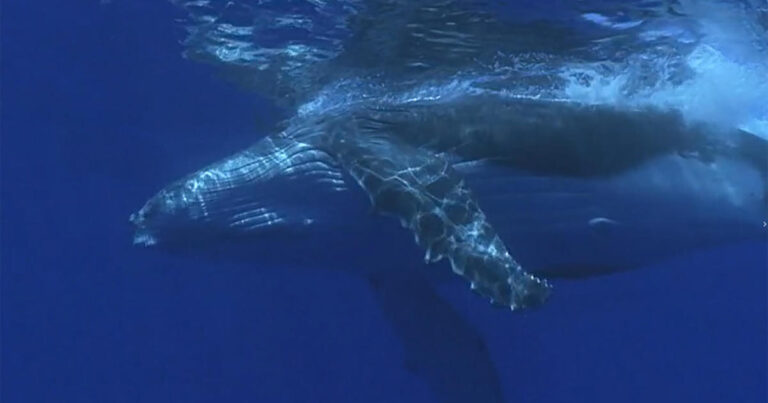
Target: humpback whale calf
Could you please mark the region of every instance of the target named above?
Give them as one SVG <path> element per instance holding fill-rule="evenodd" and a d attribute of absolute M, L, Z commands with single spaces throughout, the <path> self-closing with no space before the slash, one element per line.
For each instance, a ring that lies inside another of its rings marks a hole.
<path fill-rule="evenodd" d="M 202 169 L 164 188 L 131 218 L 137 228 L 136 243 L 148 245 L 241 237 L 259 244 L 259 236 L 277 238 L 276 232 L 364 233 L 366 221 L 338 207 L 355 203 L 357 191 L 365 192 L 374 211 L 393 217 L 413 233 L 416 243 L 425 250 L 425 262 L 448 261 L 453 271 L 467 280 L 472 290 L 514 311 L 543 303 L 551 291 L 548 282 L 524 270 L 523 266 L 554 276 L 577 276 L 589 272 L 623 270 L 693 248 L 762 236 L 761 222 L 766 210 L 765 160 L 767 147 L 763 140 L 741 131 L 729 136 L 684 122 L 677 112 L 650 109 L 624 110 L 609 106 L 591 106 L 568 102 L 510 99 L 501 94 L 454 94 L 450 98 L 387 103 L 376 101 L 355 102 L 292 119 L 283 131 L 265 138 L 249 148 Z M 353 239 L 338 244 L 334 259 L 352 249 Z M 485 212 L 486 204 L 493 209 L 492 215 Z M 526 245 L 540 254 L 526 252 Z M 611 246 L 629 245 L 620 250 Z"/>
<path fill-rule="evenodd" d="M 743 130 L 688 119 L 680 108 L 663 105 L 586 102 L 562 96 L 562 73 L 574 58 L 584 67 L 591 62 L 582 52 L 586 45 L 600 59 L 621 47 L 629 34 L 643 29 L 643 24 L 622 30 L 622 36 L 578 39 L 564 27 L 553 24 L 545 37 L 531 32 L 541 26 L 510 25 L 478 6 L 457 1 L 349 1 L 307 2 L 309 23 L 295 14 L 275 19 L 278 7 L 270 2 L 231 1 L 226 3 L 174 0 L 186 13 L 185 56 L 216 65 L 238 82 L 272 97 L 294 115 L 252 146 L 167 185 L 131 216 L 136 244 L 192 250 L 240 245 L 255 263 L 271 267 L 303 265 L 347 270 L 366 276 L 408 351 L 407 367 L 422 375 L 443 402 L 501 401 L 501 386 L 481 338 L 431 291 L 429 278 L 451 271 L 467 282 L 468 287 L 494 304 L 516 311 L 539 306 L 549 298 L 552 278 L 590 276 L 635 268 L 696 248 L 766 237 L 761 224 L 767 214 L 768 142 Z M 689 80 L 691 72 L 682 67 L 658 76 L 645 71 L 626 82 L 626 92 Z M 684 58 L 696 44 L 655 37 L 653 45 L 636 52 L 663 52 Z M 440 332 L 427 318 L 438 318 L 453 323 L 449 337 L 431 337 Z M 277 34 L 295 24 L 307 34 L 282 40 Z M 446 266 L 434 268 L 419 261 Z"/>

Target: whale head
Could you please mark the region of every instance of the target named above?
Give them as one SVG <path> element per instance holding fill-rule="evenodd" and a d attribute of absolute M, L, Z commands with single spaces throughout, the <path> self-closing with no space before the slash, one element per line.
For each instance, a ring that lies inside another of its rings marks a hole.
<path fill-rule="evenodd" d="M 348 195 L 347 180 L 332 156 L 313 146 L 282 137 L 275 136 L 266 138 L 248 149 L 224 159 L 168 185 L 149 199 L 141 209 L 129 217 L 135 228 L 134 244 L 149 246 L 157 245 L 209 243 L 215 239 L 260 236 L 282 232 L 295 232 L 314 227 L 318 222 L 336 221 L 336 215 L 343 215 L 344 198 Z"/>

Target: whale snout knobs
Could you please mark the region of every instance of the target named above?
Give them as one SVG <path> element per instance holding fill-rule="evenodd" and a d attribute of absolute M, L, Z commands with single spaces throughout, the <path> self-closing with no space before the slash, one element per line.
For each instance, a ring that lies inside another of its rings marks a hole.
<path fill-rule="evenodd" d="M 172 241 L 190 235 L 193 228 L 199 225 L 204 218 L 205 207 L 202 198 L 193 196 L 194 190 L 190 185 L 188 180 L 183 180 L 172 184 L 160 191 L 146 202 L 144 206 L 137 212 L 131 214 L 129 219 L 135 228 L 134 245 L 152 246 L 161 242 Z"/>
<path fill-rule="evenodd" d="M 155 238 L 149 234 L 146 230 L 145 221 L 146 223 L 146 215 L 145 208 L 143 208 L 137 212 L 130 214 L 129 220 L 134 227 L 134 237 L 133 241 L 134 245 L 138 245 L 149 246 L 154 245 L 156 242 Z"/>
<path fill-rule="evenodd" d="M 146 202 L 144 206 L 138 211 L 130 215 L 129 220 L 133 225 L 135 230 L 134 237 L 134 245 L 152 246 L 158 243 L 158 235 L 166 225 L 164 223 L 171 214 L 174 209 L 168 207 L 173 206 L 164 191 L 163 190 Z"/>

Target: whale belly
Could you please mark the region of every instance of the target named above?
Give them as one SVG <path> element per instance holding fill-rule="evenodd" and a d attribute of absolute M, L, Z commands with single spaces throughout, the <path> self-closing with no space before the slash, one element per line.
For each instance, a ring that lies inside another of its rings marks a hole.
<path fill-rule="evenodd" d="M 693 249 L 763 237 L 767 234 L 762 225 L 766 209 L 764 180 L 759 171 L 749 164 L 731 158 L 719 158 L 711 162 L 671 154 L 652 159 L 636 167 L 609 176 L 575 177 L 536 174 L 487 163 L 473 163 L 459 165 L 491 221 L 523 267 L 553 277 L 579 277 L 635 268 Z"/>

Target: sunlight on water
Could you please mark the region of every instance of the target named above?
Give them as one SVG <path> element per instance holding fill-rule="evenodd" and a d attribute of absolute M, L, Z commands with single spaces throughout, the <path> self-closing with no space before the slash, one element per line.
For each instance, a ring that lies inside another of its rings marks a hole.
<path fill-rule="evenodd" d="M 384 25 L 358 18 L 367 11 L 360 0 L 308 1 L 241 1 L 236 8 L 209 1 L 174 0 L 190 13 L 185 55 L 223 66 L 238 81 L 277 101 L 281 106 L 296 107 L 300 116 L 345 107 L 356 102 L 432 102 L 469 94 L 490 92 L 510 97 L 552 99 L 632 108 L 651 107 L 678 109 L 689 122 L 705 122 L 717 128 L 741 127 L 768 138 L 768 12 L 765 0 L 681 0 L 657 2 L 630 0 L 623 2 L 596 0 L 558 3 L 558 12 L 534 7 L 535 2 L 520 2 L 509 19 L 496 20 L 481 12 L 482 18 L 464 18 L 478 11 L 457 0 L 441 2 L 441 9 L 462 11 L 435 13 L 431 7 L 415 8 L 409 14 L 383 7 L 390 20 L 415 19 L 404 26 Z M 538 26 L 517 17 L 524 9 L 535 8 L 535 20 L 545 21 Z M 493 53 L 483 52 L 484 47 L 498 50 Z M 251 15 L 258 15 L 255 25 Z"/>

